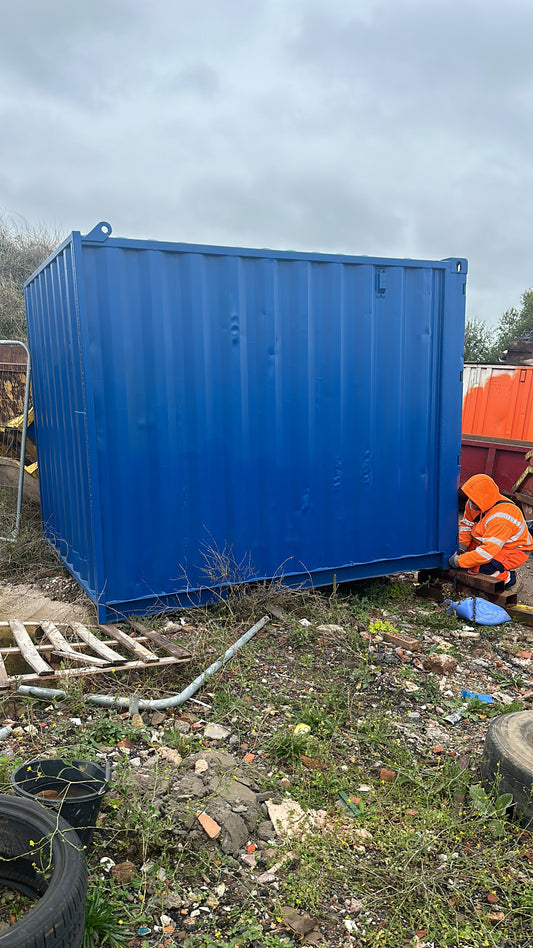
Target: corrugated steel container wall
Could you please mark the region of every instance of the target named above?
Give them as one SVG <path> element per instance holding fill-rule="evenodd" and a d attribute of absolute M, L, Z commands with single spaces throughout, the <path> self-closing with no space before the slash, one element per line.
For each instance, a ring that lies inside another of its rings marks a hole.
<path fill-rule="evenodd" d="M 241 579 L 284 577 L 287 582 L 322 584 L 444 564 L 456 541 L 456 495 L 459 471 L 465 260 L 427 262 L 222 248 L 108 238 L 101 224 L 86 238 L 75 232 L 27 283 L 26 296 L 29 335 L 34 364 L 34 396 L 44 522 L 49 540 L 99 608 L 100 621 L 207 600 L 211 586 Z"/>
<path fill-rule="evenodd" d="M 490 365 L 468 364 L 464 366 L 463 387 L 463 415 L 462 430 L 466 434 L 523 441 L 533 441 L 533 366 L 514 365 Z"/>

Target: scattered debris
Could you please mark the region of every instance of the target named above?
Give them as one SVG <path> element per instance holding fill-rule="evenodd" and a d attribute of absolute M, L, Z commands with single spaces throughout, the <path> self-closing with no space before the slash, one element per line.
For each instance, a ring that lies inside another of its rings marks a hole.
<path fill-rule="evenodd" d="M 230 729 L 218 724 L 207 724 L 204 730 L 204 738 L 211 740 L 225 740 L 231 735 L 231 729 Z"/>
<path fill-rule="evenodd" d="M 463 689 L 461 692 L 462 697 L 476 700 L 483 703 L 492 704 L 495 702 L 492 696 L 487 694 L 481 694 L 473 692 Z"/>
<path fill-rule="evenodd" d="M 403 636 L 398 633 L 386 632 L 382 632 L 382 640 L 397 647 L 413 652 L 418 651 L 420 644 L 419 639 Z"/>
<path fill-rule="evenodd" d="M 268 815 L 273 825 L 276 835 L 283 838 L 301 837 L 315 828 L 324 824 L 326 817 L 326 812 L 322 810 L 318 811 L 311 810 L 304 811 L 299 803 L 287 796 L 278 804 L 270 800 L 266 801 Z"/>
<path fill-rule="evenodd" d="M 136 866 L 130 861 L 125 861 L 111 867 L 110 873 L 117 883 L 122 884 L 127 884 L 138 874 Z"/>
<path fill-rule="evenodd" d="M 423 663 L 423 667 L 427 670 L 443 675 L 450 675 L 457 668 L 457 660 L 451 655 L 443 653 L 432 653 L 424 657 Z"/>
<path fill-rule="evenodd" d="M 157 832 L 143 841 L 143 852 L 121 845 L 119 796 L 108 804 L 101 824 L 96 872 L 128 888 L 132 899 L 141 880 L 147 913 L 125 942 L 136 948 L 185 943 L 190 935 L 237 941 L 239 912 L 253 912 L 254 937 L 245 930 L 250 944 L 263 944 L 269 932 L 290 944 L 326 944 L 332 947 L 374 944 L 386 916 L 385 897 L 370 881 L 383 871 L 392 893 L 404 884 L 396 873 L 398 853 L 385 842 L 380 825 L 387 822 L 394 842 L 397 823 L 424 843 L 437 887 L 447 886 L 450 912 L 463 913 L 468 894 L 450 883 L 467 871 L 471 841 L 463 830 L 474 819 L 468 787 L 480 779 L 476 771 L 489 721 L 504 707 L 520 706 L 533 700 L 533 685 L 524 632 L 514 624 L 492 636 L 461 625 L 453 618 L 409 604 L 388 612 L 377 604 L 364 622 L 340 612 L 342 624 L 314 622 L 311 637 L 295 614 L 273 629 L 269 648 L 257 650 L 244 676 L 236 666 L 226 668 L 222 705 L 215 685 L 193 713 L 175 709 L 136 712 L 134 705 L 122 715 L 97 711 L 104 739 L 96 744 L 128 782 L 139 816 L 162 828 L 175 863 L 162 856 Z M 72 720 L 80 705 L 64 710 L 54 704 L 40 720 L 33 702 L 31 718 L 21 718 L 19 710 L 6 703 L 4 725 L 13 729 L 1 752 L 4 759 L 26 747 L 28 760 L 45 733 L 50 740 L 64 726 L 74 744 L 90 735 L 89 710 Z M 491 924 L 506 926 L 521 908 L 507 909 L 511 882 L 489 881 L 493 869 L 487 868 L 488 879 L 478 891 L 479 909 L 472 910 L 473 940 Z M 529 862 L 533 857 L 526 835 L 515 848 L 512 826 L 505 829 L 509 858 L 507 876 L 523 887 L 530 882 Z M 440 832 L 435 846 L 424 796 L 427 787 L 435 805 L 460 814 L 458 843 Z M 406 926 L 405 944 L 436 945 L 439 938 L 422 928 Z M 433 792 L 449 771 L 458 781 L 451 800 Z M 338 837 L 346 847 L 335 851 L 330 872 L 321 847 Z M 173 882 L 175 868 L 182 860 L 195 882 Z M 385 628 L 367 635 L 369 622 L 395 623 L 396 634 Z M 190 646 L 202 632 L 190 623 Z M 320 797 L 329 795 L 328 810 L 320 810 Z M 494 884 L 496 902 L 483 892 Z M 184 634 L 185 622 L 175 623 L 178 636 Z M 458 874 L 453 849 L 464 867 Z M 487 832 L 480 812 L 479 835 Z"/>

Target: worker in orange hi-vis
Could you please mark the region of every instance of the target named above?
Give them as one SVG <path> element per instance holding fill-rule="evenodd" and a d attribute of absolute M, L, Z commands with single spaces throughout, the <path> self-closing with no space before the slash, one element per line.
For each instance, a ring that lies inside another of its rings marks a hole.
<path fill-rule="evenodd" d="M 449 558 L 449 566 L 453 569 L 462 569 L 502 579 L 507 589 L 516 584 L 516 569 L 525 563 L 533 546 L 533 541 L 523 514 L 517 505 L 501 494 L 497 485 L 491 477 L 485 474 L 476 474 L 469 478 L 462 487 L 467 500 L 463 518 L 459 521 L 459 549 Z"/>

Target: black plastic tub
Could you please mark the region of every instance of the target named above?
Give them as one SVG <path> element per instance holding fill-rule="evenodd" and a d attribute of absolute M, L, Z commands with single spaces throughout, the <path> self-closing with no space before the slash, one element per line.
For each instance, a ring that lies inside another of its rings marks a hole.
<path fill-rule="evenodd" d="M 12 788 L 17 796 L 34 800 L 44 806 L 58 811 L 61 815 L 75 830 L 83 846 L 88 847 L 91 842 L 103 798 L 109 789 L 109 763 L 104 770 L 93 762 L 76 760 L 70 761 L 57 759 L 39 759 L 27 762 L 15 770 L 10 779 Z"/>

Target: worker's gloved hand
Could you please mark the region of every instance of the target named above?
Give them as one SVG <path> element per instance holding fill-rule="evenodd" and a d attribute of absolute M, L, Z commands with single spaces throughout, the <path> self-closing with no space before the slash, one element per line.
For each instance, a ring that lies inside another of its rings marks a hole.
<path fill-rule="evenodd" d="M 456 569 L 460 568 L 459 566 L 458 559 L 458 555 L 459 554 L 455 553 L 449 558 L 448 564 L 449 562 L 449 567 L 452 569 Z"/>
<path fill-rule="evenodd" d="M 463 544 L 460 544 L 458 547 L 458 553 L 461 554 L 467 551 L 467 546 Z"/>

